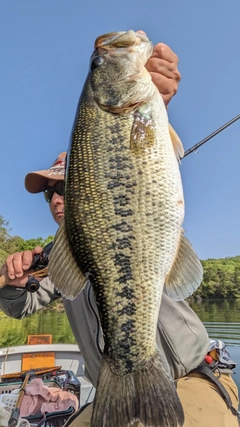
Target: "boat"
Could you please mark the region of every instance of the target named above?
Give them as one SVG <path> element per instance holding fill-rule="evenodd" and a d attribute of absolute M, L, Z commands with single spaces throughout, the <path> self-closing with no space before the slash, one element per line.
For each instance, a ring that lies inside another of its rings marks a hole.
<path fill-rule="evenodd" d="M 80 409 L 93 400 L 95 392 L 95 389 L 85 376 L 84 369 L 84 361 L 78 346 L 74 344 L 54 344 L 46 341 L 46 335 L 35 335 L 28 337 L 28 344 L 24 345 L 0 348 L 0 400 L 5 398 L 6 394 L 11 395 L 10 393 L 14 393 L 16 389 L 21 390 L 22 384 L 26 373 L 30 373 L 30 381 L 34 378 L 41 377 L 45 385 L 51 387 L 60 387 L 76 395 L 78 399 Z M 57 427 L 61 427 L 65 422 L 67 418 L 65 413 L 62 424 L 58 420 Z M 54 423 L 48 424 L 44 423 L 43 427 L 55 427 Z M 73 413 L 69 411 L 69 416 Z M 31 344 L 32 340 L 36 342 Z M 0 415 L 0 426 L 1 424 L 1 417 Z"/>
<path fill-rule="evenodd" d="M 46 342 L 45 335 L 28 336 L 28 345 L 23 345 L 10 347 L 0 348 L 0 395 L 11 392 L 15 387 L 21 387 L 21 381 L 19 374 L 36 371 L 41 373 L 47 366 L 50 370 L 45 378 L 47 385 L 51 386 L 58 376 L 61 383 L 61 375 L 68 373 L 68 389 L 79 397 L 79 410 L 87 404 L 93 401 L 95 389 L 85 376 L 84 369 L 84 360 L 78 347 L 76 344 L 54 344 Z M 61 427 L 67 419 L 65 415 L 62 423 L 58 421 L 56 425 L 54 423 L 36 424 L 32 426 L 43 427 Z M 232 347 L 232 350 L 236 350 L 236 355 L 239 354 L 239 347 Z M 235 379 L 240 380 L 240 372 Z M 69 417 L 73 414 L 69 413 Z"/>

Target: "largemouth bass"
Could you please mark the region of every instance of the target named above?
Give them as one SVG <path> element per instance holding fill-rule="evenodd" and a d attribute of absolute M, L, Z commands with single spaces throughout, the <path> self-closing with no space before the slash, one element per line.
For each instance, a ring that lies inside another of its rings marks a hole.
<path fill-rule="evenodd" d="M 145 35 L 131 31 L 112 33 L 99 37 L 96 41 L 89 72 L 80 99 L 73 127 L 67 162 L 65 189 L 65 217 L 57 233 L 49 264 L 50 276 L 59 291 L 68 298 L 74 298 L 83 288 L 89 277 L 93 287 L 104 336 L 105 345 L 94 403 L 91 427 L 130 427 L 137 420 L 147 427 L 175 427 L 183 425 L 184 417 L 182 408 L 162 350 L 156 347 L 156 336 L 157 322 L 164 284 L 169 295 L 176 299 L 181 299 L 192 293 L 200 284 L 202 276 L 201 264 L 191 246 L 183 234 L 184 200 L 178 160 L 184 153 L 181 142 L 169 125 L 165 105 L 145 66 L 152 52 L 152 44 Z"/>

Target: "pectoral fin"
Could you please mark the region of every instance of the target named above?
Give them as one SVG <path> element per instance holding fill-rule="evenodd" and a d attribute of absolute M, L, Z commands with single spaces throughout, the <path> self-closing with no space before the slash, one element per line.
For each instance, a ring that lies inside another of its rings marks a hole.
<path fill-rule="evenodd" d="M 155 141 L 155 136 L 152 116 L 149 107 L 143 106 L 136 110 L 134 114 L 134 119 L 131 132 L 130 141 L 130 148 L 136 151 L 144 150 L 147 148 L 151 148 Z"/>
<path fill-rule="evenodd" d="M 182 157 L 183 159 L 184 153 L 184 148 L 182 143 L 178 135 L 169 122 L 169 132 L 172 142 L 173 148 L 177 159 L 179 162 Z"/>
<path fill-rule="evenodd" d="M 74 299 L 81 291 L 87 283 L 87 278 L 80 269 L 76 262 L 71 250 L 65 228 L 64 219 L 61 223 L 54 240 L 54 244 L 50 254 L 50 258 L 48 266 L 49 276 L 51 280 L 54 284 L 56 289 L 64 296 L 69 299 Z"/>
<path fill-rule="evenodd" d="M 178 301 L 186 298 L 194 292 L 200 285 L 202 280 L 203 272 L 203 268 L 201 263 L 191 244 L 188 239 L 184 236 L 182 231 L 178 249 L 175 259 L 172 265 L 171 269 L 167 275 L 165 281 L 165 285 L 167 294 L 173 299 Z"/>

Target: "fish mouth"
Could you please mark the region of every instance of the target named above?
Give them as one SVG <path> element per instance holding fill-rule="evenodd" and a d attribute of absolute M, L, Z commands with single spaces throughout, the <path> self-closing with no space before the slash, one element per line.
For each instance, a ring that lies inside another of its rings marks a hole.
<path fill-rule="evenodd" d="M 135 32 L 132 30 L 131 30 L 124 32 L 125 31 L 119 32 L 113 32 L 102 35 L 97 38 L 94 45 L 94 48 L 104 47 L 105 49 L 118 48 L 127 48 L 132 46 L 137 45 L 141 42 L 149 42 L 149 41 L 148 37 L 144 34 L 140 32 Z"/>
<path fill-rule="evenodd" d="M 111 56 L 121 56 L 125 54 L 130 51 L 140 51 L 142 60 L 144 66 L 152 53 L 153 46 L 149 38 L 143 33 L 136 31 L 130 30 L 128 31 L 112 32 L 99 36 L 96 40 L 94 45 L 94 49 L 104 49 L 108 51 Z"/>

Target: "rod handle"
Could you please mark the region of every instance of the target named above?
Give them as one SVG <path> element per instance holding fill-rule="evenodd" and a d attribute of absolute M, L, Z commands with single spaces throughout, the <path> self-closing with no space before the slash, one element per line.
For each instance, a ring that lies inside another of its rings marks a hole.
<path fill-rule="evenodd" d="M 10 279 L 8 277 L 7 273 L 3 274 L 5 275 L 0 276 L 0 289 L 7 285 L 10 281 Z"/>

